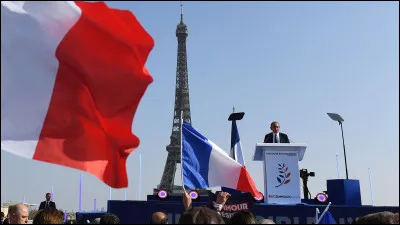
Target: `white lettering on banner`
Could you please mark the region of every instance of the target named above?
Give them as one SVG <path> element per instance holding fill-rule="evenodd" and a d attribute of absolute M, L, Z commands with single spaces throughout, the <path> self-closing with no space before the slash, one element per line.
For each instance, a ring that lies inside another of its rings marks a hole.
<path fill-rule="evenodd" d="M 171 224 L 179 224 L 179 221 L 181 214 L 175 214 L 169 213 L 167 214 L 168 218 L 168 223 Z M 175 222 L 173 222 L 173 218 L 175 218 Z"/>
<path fill-rule="evenodd" d="M 281 223 L 288 224 L 300 224 L 300 217 L 288 217 L 278 216 L 276 217 L 272 216 L 268 216 L 266 219 L 274 220 L 273 221 L 277 224 L 283 224 Z M 338 218 L 339 223 L 337 223 L 335 219 L 333 219 L 333 224 L 351 224 L 352 223 L 354 219 L 352 217 L 348 217 L 346 218 Z M 315 217 L 305 217 L 306 221 L 306 224 L 314 224 L 315 220 Z M 264 217 L 262 216 L 256 216 L 257 221 L 258 220 L 265 219 Z"/>
<path fill-rule="evenodd" d="M 281 155 L 292 156 L 296 156 L 296 153 L 265 153 L 268 155 Z"/>
<path fill-rule="evenodd" d="M 290 218 L 289 217 L 285 217 L 279 216 L 277 217 L 276 218 L 275 223 L 279 224 L 283 224 L 281 223 L 284 222 L 284 224 L 291 224 L 292 222 Z"/>
<path fill-rule="evenodd" d="M 235 213 L 220 212 L 220 215 L 224 218 L 230 219 Z"/>
<path fill-rule="evenodd" d="M 300 224 L 300 217 L 291 217 L 279 216 L 273 217 L 275 216 L 269 216 L 265 218 L 262 216 L 258 216 L 257 214 L 256 219 L 259 220 L 264 219 L 268 219 L 272 220 L 277 224 L 283 224 L 281 223 L 288 224 Z M 181 214 L 174 214 L 168 213 L 168 220 L 169 224 L 178 224 Z M 348 218 L 337 218 L 339 222 L 340 223 L 337 223 L 335 219 L 333 219 L 333 223 L 336 224 L 350 224 L 355 220 L 351 217 L 346 217 Z M 306 224 L 313 224 L 315 219 L 315 217 L 301 217 L 303 220 L 306 219 Z M 221 212 L 221 216 L 228 219 L 232 217 L 235 213 Z M 172 221 L 175 220 L 175 222 Z"/>
<path fill-rule="evenodd" d="M 346 218 L 339 218 L 339 224 L 346 224 L 345 219 Z M 347 217 L 347 223 L 350 224 L 353 222 L 353 218 L 349 217 Z"/>
<path fill-rule="evenodd" d="M 274 222 L 274 217 L 272 216 L 268 216 L 270 217 L 265 218 L 262 216 L 256 216 L 257 221 L 258 220 L 265 219 L 273 220 Z"/>
<path fill-rule="evenodd" d="M 244 210 L 248 210 L 248 203 L 239 203 L 241 204 L 236 204 L 224 205 L 222 209 L 222 211 L 227 212 L 234 212 Z"/>
<path fill-rule="evenodd" d="M 299 198 L 299 196 L 295 196 L 285 195 L 268 195 L 269 198 Z"/>
<path fill-rule="evenodd" d="M 307 224 L 314 224 L 315 222 L 315 217 L 307 217 Z"/>
<path fill-rule="evenodd" d="M 228 219 L 232 217 L 235 213 L 243 210 L 247 210 L 249 209 L 248 204 L 248 202 L 244 203 L 234 204 L 230 204 L 224 205 L 220 213 L 221 216 Z"/>

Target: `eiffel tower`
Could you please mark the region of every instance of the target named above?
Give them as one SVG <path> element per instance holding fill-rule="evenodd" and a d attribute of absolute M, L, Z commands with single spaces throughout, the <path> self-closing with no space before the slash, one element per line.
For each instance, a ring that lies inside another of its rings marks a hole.
<path fill-rule="evenodd" d="M 178 42 L 177 60 L 176 79 L 175 99 L 173 120 L 172 133 L 170 139 L 170 143 L 166 148 L 168 154 L 161 181 L 157 188 L 153 190 L 155 195 L 160 189 L 168 191 L 170 195 L 183 193 L 181 186 L 174 185 L 174 181 L 176 172 L 177 164 L 181 162 L 181 135 L 180 126 L 181 110 L 183 113 L 182 117 L 184 121 L 191 125 L 191 119 L 189 97 L 187 61 L 186 40 L 188 34 L 187 25 L 183 21 L 183 7 L 181 3 L 181 13 L 180 22 L 177 26 L 176 31 L 176 35 Z"/>

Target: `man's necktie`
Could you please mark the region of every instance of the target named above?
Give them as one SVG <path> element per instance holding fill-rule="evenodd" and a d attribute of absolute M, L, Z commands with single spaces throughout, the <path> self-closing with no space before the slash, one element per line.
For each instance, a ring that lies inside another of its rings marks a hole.
<path fill-rule="evenodd" d="M 45 208 L 48 208 L 49 204 L 48 200 L 47 202 L 46 200 L 46 204 Z"/>
<path fill-rule="evenodd" d="M 278 143 L 277 135 L 275 133 L 274 136 L 274 143 Z"/>

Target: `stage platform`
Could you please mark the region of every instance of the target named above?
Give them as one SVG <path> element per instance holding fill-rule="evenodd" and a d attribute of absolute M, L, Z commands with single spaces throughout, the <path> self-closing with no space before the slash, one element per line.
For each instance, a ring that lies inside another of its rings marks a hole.
<path fill-rule="evenodd" d="M 172 224 L 178 224 L 181 213 L 185 210 L 181 201 L 163 201 L 159 200 L 145 201 L 121 201 L 113 200 L 108 202 L 108 208 L 107 212 L 115 214 L 120 218 L 121 223 L 126 224 L 148 224 L 152 213 L 158 211 L 163 211 L 168 215 L 169 223 Z M 258 219 L 265 218 L 274 220 L 278 224 L 312 224 L 314 219 L 316 208 L 319 208 L 321 213 L 326 207 L 325 205 L 309 205 L 305 204 L 297 205 L 271 205 L 260 203 L 262 204 L 255 204 L 253 210 Z M 339 206 L 331 205 L 330 210 L 336 224 L 349 224 L 357 217 L 372 213 L 384 211 L 399 212 L 399 207 L 391 207 L 353 206 Z M 207 201 L 200 201 L 198 202 L 193 202 L 193 206 L 209 205 Z M 101 217 L 102 213 L 98 213 L 97 217 Z M 95 217 L 97 215 L 91 215 L 91 218 Z M 85 219 L 81 215 L 80 219 Z"/>

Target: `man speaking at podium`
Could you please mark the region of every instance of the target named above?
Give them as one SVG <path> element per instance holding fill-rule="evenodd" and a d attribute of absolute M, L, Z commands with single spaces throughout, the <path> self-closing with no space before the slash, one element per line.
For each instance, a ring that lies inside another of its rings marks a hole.
<path fill-rule="evenodd" d="M 282 133 L 279 132 L 280 128 L 280 126 L 278 122 L 275 121 L 271 123 L 270 128 L 272 131 L 272 132 L 266 135 L 265 134 L 264 143 L 290 143 L 288 136 L 286 134 Z"/>

